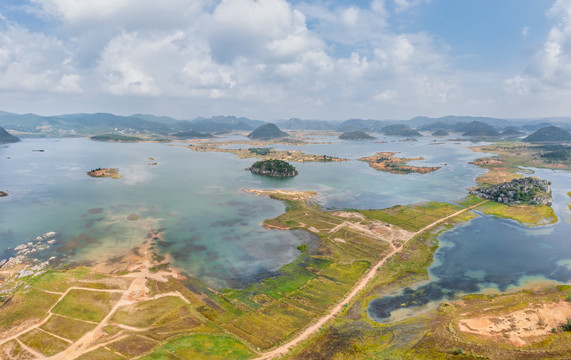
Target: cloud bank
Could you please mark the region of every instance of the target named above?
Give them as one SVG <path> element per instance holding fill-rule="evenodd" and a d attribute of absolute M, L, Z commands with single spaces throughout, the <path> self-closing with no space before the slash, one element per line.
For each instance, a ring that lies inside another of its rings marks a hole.
<path fill-rule="evenodd" d="M 377 118 L 404 118 L 421 114 L 444 115 L 449 113 L 506 116 L 537 116 L 543 111 L 564 112 L 571 85 L 571 1 L 556 0 L 546 15 L 554 23 L 543 44 L 528 59 L 526 68 L 509 74 L 464 70 L 461 57 L 441 38 L 426 31 L 409 32 L 399 31 L 393 20 L 432 4 L 428 0 L 373 0 L 365 6 L 342 2 L 290 2 L 283 0 L 97 0 L 32 0 L 24 5 L 0 10 L 0 61 L 0 107 L 9 111 L 49 113 L 81 111 L 111 111 L 119 113 L 150 112 L 188 118 L 199 115 L 234 114 L 269 120 L 294 116 L 310 118 L 341 119 L 352 117 Z"/>

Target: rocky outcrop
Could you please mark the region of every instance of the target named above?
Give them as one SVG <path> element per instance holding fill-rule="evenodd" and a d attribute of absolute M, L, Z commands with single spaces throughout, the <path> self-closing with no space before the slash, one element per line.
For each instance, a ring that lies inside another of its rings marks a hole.
<path fill-rule="evenodd" d="M 544 205 L 551 206 L 552 202 L 550 183 L 548 181 L 539 179 L 534 177 L 526 177 L 528 178 L 515 179 L 511 181 L 496 185 L 484 187 L 474 187 L 469 189 L 469 193 L 482 198 L 509 205 Z"/>

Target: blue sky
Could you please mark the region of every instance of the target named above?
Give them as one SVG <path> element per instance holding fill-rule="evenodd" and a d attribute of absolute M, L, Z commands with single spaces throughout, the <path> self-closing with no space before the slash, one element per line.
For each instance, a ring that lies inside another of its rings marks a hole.
<path fill-rule="evenodd" d="M 120 114 L 149 113 L 185 118 L 223 114 L 231 114 L 266 120 L 294 117 L 324 119 L 369 118 L 403 119 L 418 115 L 439 116 L 450 114 L 511 117 L 571 116 L 568 101 L 571 91 L 571 0 L 374 0 L 370 1 L 226 0 L 30 0 L 3 0 L 0 4 L 0 110 L 46 114 L 106 111 Z"/>

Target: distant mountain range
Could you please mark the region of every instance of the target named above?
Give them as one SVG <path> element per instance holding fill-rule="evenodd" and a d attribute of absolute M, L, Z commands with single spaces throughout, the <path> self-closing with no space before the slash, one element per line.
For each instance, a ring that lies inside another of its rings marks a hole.
<path fill-rule="evenodd" d="M 199 117 L 191 121 L 143 114 L 137 114 L 129 116 L 120 116 L 106 113 L 84 114 L 75 114 L 52 116 L 41 116 L 33 114 L 17 114 L 5 112 L 0 112 L 0 126 L 25 134 L 56 136 L 90 135 L 95 134 L 119 132 L 133 134 L 148 133 L 165 135 L 176 133 L 194 131 L 206 133 L 223 133 L 237 130 L 250 131 L 266 122 L 241 117 L 229 116 L 219 116 L 208 118 Z"/>
<path fill-rule="evenodd" d="M 128 116 L 122 116 L 106 113 L 84 114 L 73 114 L 53 116 L 42 116 L 34 114 L 17 114 L 0 111 L 0 126 L 14 132 L 18 135 L 49 136 L 80 136 L 113 133 L 132 135 L 157 134 L 166 137 L 179 133 L 187 133 L 191 131 L 203 133 L 225 133 L 235 131 L 251 131 L 267 122 L 242 117 L 230 116 L 197 117 L 191 120 L 180 120 L 170 117 L 145 114 L 136 114 Z M 406 120 L 394 120 L 350 119 L 345 121 L 305 120 L 294 118 L 275 122 L 280 128 L 290 130 L 328 130 L 341 132 L 360 131 L 402 136 L 419 136 L 418 131 L 433 132 L 439 130 L 459 133 L 469 137 L 506 137 L 527 134 L 548 126 L 557 126 L 571 131 L 571 118 L 506 119 L 486 117 L 452 116 L 453 115 L 435 118 L 421 116 Z"/>

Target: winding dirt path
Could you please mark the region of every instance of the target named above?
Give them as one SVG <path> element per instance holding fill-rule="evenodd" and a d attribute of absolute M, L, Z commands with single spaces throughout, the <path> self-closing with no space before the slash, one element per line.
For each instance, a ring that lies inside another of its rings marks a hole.
<path fill-rule="evenodd" d="M 463 209 L 436 221 L 411 234 L 400 246 L 396 247 L 391 243 L 392 250 L 371 268 L 356 284 L 343 300 L 332 308 L 324 315 L 315 322 L 306 328 L 293 339 L 273 350 L 260 354 L 259 360 L 273 359 L 286 354 L 292 349 L 318 331 L 325 324 L 340 312 L 346 304 L 348 304 L 360 291 L 364 289 L 371 280 L 375 277 L 378 268 L 382 266 L 389 258 L 401 251 L 409 240 L 429 229 L 447 220 L 465 212 L 473 209 L 488 201 L 487 200 L 470 207 Z"/>

